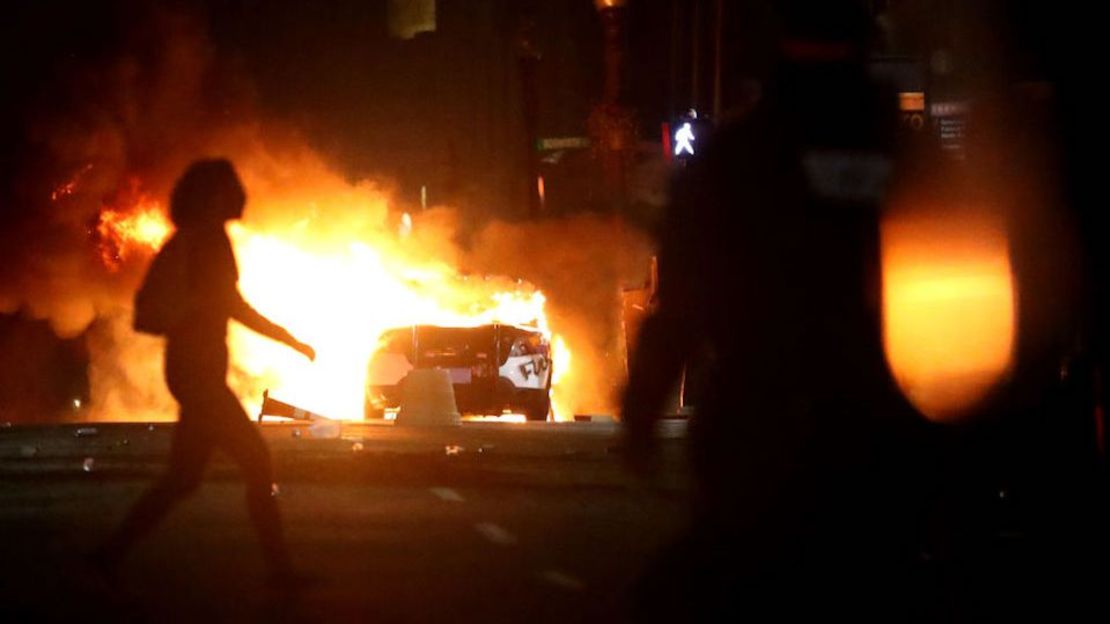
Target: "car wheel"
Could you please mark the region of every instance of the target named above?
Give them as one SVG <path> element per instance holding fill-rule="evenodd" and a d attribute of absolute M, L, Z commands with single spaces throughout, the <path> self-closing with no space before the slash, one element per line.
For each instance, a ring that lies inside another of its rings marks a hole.
<path fill-rule="evenodd" d="M 549 395 L 545 394 L 541 398 L 530 402 L 526 409 L 526 418 L 530 421 L 547 421 L 550 410 L 550 399 Z"/>

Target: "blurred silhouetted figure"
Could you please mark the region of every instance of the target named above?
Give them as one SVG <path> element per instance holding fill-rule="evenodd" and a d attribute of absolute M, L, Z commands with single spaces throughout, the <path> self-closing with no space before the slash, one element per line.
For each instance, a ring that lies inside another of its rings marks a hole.
<path fill-rule="evenodd" d="M 178 230 L 157 255 L 136 298 L 135 329 L 166 335 L 165 376 L 168 388 L 181 407 L 167 471 L 138 501 L 124 521 L 94 555 L 97 564 L 113 570 L 134 544 L 158 525 L 176 502 L 197 490 L 212 451 L 219 448 L 237 462 L 245 479 L 248 510 L 262 545 L 272 584 L 281 585 L 295 580 L 274 494 L 271 458 L 265 442 L 226 383 L 228 356 L 226 337 L 228 320 L 234 318 L 252 330 L 290 346 L 312 360 L 316 352 L 253 309 L 238 292 L 238 270 L 224 222 L 241 218 L 246 196 L 232 164 L 223 160 L 201 160 L 191 165 L 175 186 L 171 200 L 171 217 Z"/>
<path fill-rule="evenodd" d="M 760 100 L 745 118 L 721 128 L 677 180 L 660 242 L 658 308 L 644 324 L 624 400 L 627 449 L 634 469 L 652 470 L 655 420 L 689 357 L 707 345 L 715 354 L 689 431 L 697 490 L 692 533 L 658 562 L 639 587 L 639 617 L 676 621 L 754 618 L 750 621 L 817 621 L 803 618 L 902 621 L 908 618 L 907 573 L 916 557 L 914 485 L 906 477 L 919 422 L 902 399 L 885 365 L 880 324 L 879 205 L 892 173 L 896 114 L 895 99 L 872 84 L 864 63 L 871 22 L 861 2 L 777 2 L 749 34 L 773 33 L 745 59 L 737 59 L 760 84 Z"/>
<path fill-rule="evenodd" d="M 1110 356 L 1110 222 L 1107 218 L 1105 161 L 1101 154 L 1108 134 L 1087 94 L 1090 81 L 1087 60 L 1102 57 L 1103 27 L 1091 9 L 1037 0 L 1022 3 L 994 2 L 989 28 L 1007 33 L 1009 59 L 1025 61 L 1029 66 L 1002 100 L 1002 112 L 1029 129 L 1017 136 L 1031 135 L 1042 140 L 1031 153 L 1031 166 L 1050 173 L 1076 240 L 1068 240 L 1078 253 L 1081 282 L 1076 316 L 1059 325 L 1068 332 L 1078 327 L 1072 352 L 1063 364 L 1044 357 L 1044 369 L 1056 365 L 1060 389 L 1048 409 L 1041 409 L 1021 458 L 1028 471 L 1032 501 L 1026 550 L 1033 553 L 1030 576 L 1038 583 L 1045 613 L 1060 621 L 1110 622 L 1106 590 L 1110 577 L 1110 489 L 1107 480 L 1106 382 Z M 1028 246 L 1026 272 L 1052 265 L 1044 260 L 1061 253 L 1047 246 L 1043 235 Z M 1052 292 L 1035 283 L 1026 286 L 1031 299 Z M 1045 282 L 1064 278 L 1059 269 L 1042 278 Z"/>

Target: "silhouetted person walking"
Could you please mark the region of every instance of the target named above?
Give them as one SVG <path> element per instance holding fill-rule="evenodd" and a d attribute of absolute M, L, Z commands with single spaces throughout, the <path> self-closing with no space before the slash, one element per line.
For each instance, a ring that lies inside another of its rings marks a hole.
<path fill-rule="evenodd" d="M 136 298 L 135 325 L 137 330 L 166 335 L 165 376 L 169 390 L 181 407 L 167 471 L 138 501 L 124 521 L 93 556 L 103 568 L 114 569 L 135 543 L 157 526 L 175 504 L 198 488 L 212 451 L 219 448 L 238 464 L 244 477 L 249 515 L 261 541 L 271 584 L 280 585 L 295 581 L 273 490 L 271 458 L 265 442 L 226 383 L 228 356 L 226 337 L 228 319 L 234 318 L 252 330 L 288 345 L 312 360 L 316 352 L 253 309 L 238 292 L 238 269 L 224 223 L 241 218 L 246 196 L 232 164 L 223 159 L 198 161 L 191 165 L 175 186 L 171 200 L 171 217 L 178 230 L 157 255 Z"/>
<path fill-rule="evenodd" d="M 881 339 L 879 281 L 879 206 L 893 168 L 894 100 L 872 85 L 864 64 L 869 19 L 858 2 L 779 2 L 775 21 L 783 28 L 762 53 L 769 65 L 751 68 L 763 95 L 744 119 L 720 129 L 678 179 L 660 239 L 658 308 L 643 326 L 623 405 L 630 462 L 641 471 L 652 467 L 653 425 L 689 357 L 708 346 L 715 354 L 689 428 L 697 490 L 691 535 L 665 555 L 639 588 L 639 617 L 670 621 L 812 621 L 829 619 L 901 621 L 898 578 L 911 555 L 912 514 L 901 495 L 914 487 L 899 476 L 907 457 L 897 438 L 914 424 L 886 368 Z"/>

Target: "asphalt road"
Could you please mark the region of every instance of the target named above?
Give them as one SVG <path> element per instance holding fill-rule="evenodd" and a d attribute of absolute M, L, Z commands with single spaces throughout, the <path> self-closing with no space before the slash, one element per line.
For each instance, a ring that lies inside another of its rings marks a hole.
<path fill-rule="evenodd" d="M 629 622 L 629 589 L 686 526 L 690 485 L 684 470 L 685 426 L 677 420 L 662 427 L 666 481 L 649 488 L 629 476 L 620 464 L 618 428 L 611 423 L 466 423 L 459 427 L 407 428 L 383 424 L 345 426 L 337 438 L 317 438 L 310 427 L 286 424 L 261 426 L 274 455 L 280 500 L 295 560 L 318 581 L 301 591 L 280 593 L 265 589 L 260 551 L 251 532 L 235 467 L 218 455 L 200 492 L 175 510 L 166 524 L 136 550 L 117 586 L 108 586 L 85 565 L 82 557 L 112 528 L 164 465 L 172 425 L 96 424 L 0 428 L 0 622 L 48 620 L 84 621 L 495 622 Z M 1103 497 L 1043 468 L 1056 462 L 1022 455 L 1007 464 L 972 439 L 961 454 L 974 460 L 950 459 L 936 481 L 940 490 L 923 517 L 921 560 L 895 572 L 909 574 L 922 622 L 1026 621 L 1105 622 L 1109 553 Z M 961 447 L 947 445 L 945 458 Z"/>
<path fill-rule="evenodd" d="M 683 425 L 677 422 L 665 428 L 669 481 L 650 489 L 628 477 L 619 462 L 617 428 L 612 423 L 530 424 L 468 423 L 460 427 L 417 429 L 378 425 L 345 426 L 340 438 L 318 439 L 305 426 L 263 425 L 274 456 L 281 503 L 291 548 L 300 567 L 319 578 L 299 592 L 278 593 L 264 588 L 260 553 L 253 536 L 234 467 L 221 458 L 213 463 L 202 491 L 176 509 L 166 524 L 137 549 L 116 586 L 107 586 L 83 564 L 82 557 L 113 526 L 163 465 L 171 430 L 168 424 L 99 424 L 0 428 L 0 620 L 65 619 L 73 621 L 126 620 L 222 621 L 531 622 L 620 621 L 626 617 L 628 589 L 655 554 L 683 528 L 688 488 L 682 469 Z"/>

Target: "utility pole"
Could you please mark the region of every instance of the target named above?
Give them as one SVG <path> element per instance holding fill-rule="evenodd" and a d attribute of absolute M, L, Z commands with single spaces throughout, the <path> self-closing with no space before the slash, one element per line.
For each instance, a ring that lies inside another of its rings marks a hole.
<path fill-rule="evenodd" d="M 722 100 L 722 69 L 723 57 L 722 53 L 723 39 L 724 5 L 724 0 L 716 0 L 716 5 L 714 29 L 714 69 L 712 119 L 713 123 L 719 123 L 721 118 Z"/>
<path fill-rule="evenodd" d="M 690 108 L 697 109 L 700 101 L 700 79 L 701 68 L 700 49 L 701 41 L 700 37 L 701 23 L 701 12 L 700 10 L 701 0 L 693 0 L 693 5 L 691 21 L 690 43 L 691 45 L 691 85 Z"/>
<path fill-rule="evenodd" d="M 539 100 L 536 74 L 541 55 L 535 39 L 535 17 L 531 11 L 526 10 L 521 14 L 516 41 L 517 59 L 522 98 L 522 116 L 524 135 L 524 140 L 525 188 L 527 195 L 527 209 L 529 219 L 535 219 L 540 212 L 541 200 L 538 187 L 539 171 L 539 162 L 536 144 L 538 140 L 539 118 Z"/>
<path fill-rule="evenodd" d="M 682 47 L 680 43 L 683 39 L 682 20 L 683 15 L 680 4 L 681 0 L 672 0 L 671 13 L 671 32 L 669 72 L 669 84 L 667 118 L 674 118 L 678 112 L 679 92 L 679 66 Z"/>
<path fill-rule="evenodd" d="M 614 212 L 622 211 L 626 200 L 626 168 L 635 140 L 635 123 L 632 113 L 622 104 L 622 86 L 623 82 L 625 9 L 626 0 L 594 0 L 602 21 L 604 30 L 604 56 L 605 78 L 603 98 L 591 113 L 588 124 L 596 155 L 600 158 L 604 177 L 606 201 Z"/>
<path fill-rule="evenodd" d="M 603 271 L 604 279 L 613 288 L 614 303 L 621 302 L 621 270 L 625 253 L 622 247 L 624 236 L 623 221 L 627 199 L 626 184 L 626 172 L 635 142 L 635 124 L 632 112 L 623 105 L 622 96 L 624 53 L 625 0 L 595 0 L 595 6 L 600 15 L 604 30 L 604 59 L 605 81 L 602 101 L 591 112 L 588 122 L 595 157 L 601 161 L 604 181 L 604 200 L 610 213 L 613 247 L 606 267 Z M 625 344 L 617 332 L 612 335 L 606 349 L 606 353 L 615 354 L 626 365 L 624 354 Z M 608 355 L 611 364 L 616 364 L 612 355 Z"/>

